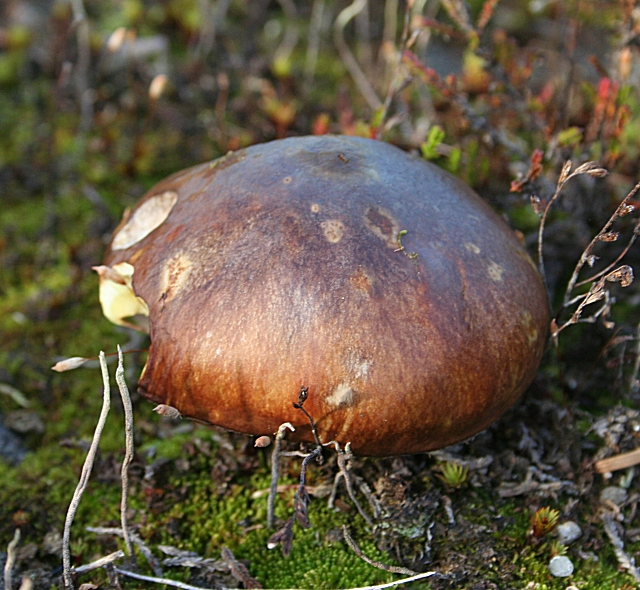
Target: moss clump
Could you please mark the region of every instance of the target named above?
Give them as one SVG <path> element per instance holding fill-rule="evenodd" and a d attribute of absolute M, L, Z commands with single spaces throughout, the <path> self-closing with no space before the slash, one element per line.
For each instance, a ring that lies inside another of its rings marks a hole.
<path fill-rule="evenodd" d="M 393 575 L 376 569 L 359 559 L 336 534 L 345 523 L 361 543 L 362 550 L 373 559 L 390 564 L 389 558 L 377 549 L 360 516 L 352 516 L 329 510 L 324 499 L 312 499 L 309 506 L 310 530 L 295 526 L 293 549 L 289 557 L 283 557 L 279 548 L 267 550 L 267 540 L 273 532 L 266 529 L 267 495 L 263 494 L 253 498 L 254 491 L 267 489 L 269 485 L 269 471 L 266 465 L 257 468 L 255 473 L 242 475 L 224 485 L 212 478 L 211 471 L 221 459 L 218 451 L 210 457 L 199 455 L 191 459 L 187 473 L 172 477 L 166 487 L 167 493 L 178 493 L 180 500 L 167 510 L 146 518 L 143 533 L 155 543 L 173 545 L 196 552 L 201 556 L 218 558 L 222 547 L 230 548 L 237 558 L 247 560 L 250 574 L 268 588 L 328 588 L 364 586 L 393 580 Z M 280 484 L 291 484 L 291 489 L 277 498 L 276 514 L 280 521 L 291 516 L 295 482 L 292 478 L 283 478 Z"/>

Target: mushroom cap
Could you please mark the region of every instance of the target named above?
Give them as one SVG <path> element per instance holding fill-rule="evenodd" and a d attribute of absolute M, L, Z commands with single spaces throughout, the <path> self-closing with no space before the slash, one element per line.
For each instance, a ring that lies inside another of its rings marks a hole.
<path fill-rule="evenodd" d="M 182 415 L 248 434 L 273 434 L 284 421 L 296 426 L 289 439 L 313 441 L 309 420 L 294 406 L 302 386 L 309 390 L 304 408 L 314 419 L 321 442 L 336 441 L 362 455 L 386 456 L 428 451 L 466 439 L 485 428 L 511 406 L 532 381 L 545 346 L 548 317 L 547 293 L 534 265 L 512 231 L 471 189 L 443 170 L 386 143 L 357 137 L 322 136 L 284 139 L 243 149 L 217 160 L 176 173 L 150 190 L 118 226 L 106 255 L 105 266 L 127 263 L 133 267 L 133 291 L 148 305 L 151 344 L 138 389 L 146 398 L 177 408 Z"/>

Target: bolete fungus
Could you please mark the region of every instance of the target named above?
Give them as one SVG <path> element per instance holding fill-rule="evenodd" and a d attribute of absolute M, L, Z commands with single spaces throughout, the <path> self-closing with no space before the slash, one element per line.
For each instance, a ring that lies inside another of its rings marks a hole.
<path fill-rule="evenodd" d="M 215 161 L 174 174 L 148 192 L 117 228 L 101 269 L 101 301 L 110 319 L 120 323 L 133 310 L 149 316 L 150 350 L 138 387 L 144 396 L 177 409 L 183 415 L 251 435 L 272 435 L 284 421 L 295 425 L 294 440 L 313 441 L 309 420 L 293 405 L 301 388 L 309 389 L 305 407 L 315 422 L 321 441 L 350 442 L 354 453 L 385 456 L 433 450 L 467 438 L 485 428 L 511 406 L 533 379 L 545 345 L 548 318 L 546 293 L 536 268 L 513 233 L 472 190 L 447 173 L 386 143 L 355 137 L 323 136 L 285 139 L 237 151 Z M 109 291 L 119 296 L 119 305 L 109 304 Z M 123 289 L 128 288 L 132 300 L 124 305 Z"/>

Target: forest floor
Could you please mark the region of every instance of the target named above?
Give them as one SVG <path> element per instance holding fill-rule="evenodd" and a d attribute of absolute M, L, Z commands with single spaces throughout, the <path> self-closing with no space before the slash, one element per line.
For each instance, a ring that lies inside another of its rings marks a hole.
<path fill-rule="evenodd" d="M 455 0 L 414 2 L 404 35 L 405 3 L 168 0 L 164 2 L 41 1 L 11 0 L 0 7 L 0 562 L 16 558 L 10 571 L 13 588 L 62 588 L 62 530 L 102 405 L 102 380 L 97 359 L 71 372 L 55 373 L 50 367 L 64 358 L 147 347 L 146 336 L 108 323 L 98 304 L 98 277 L 90 268 L 99 263 L 123 211 L 166 175 L 248 145 L 282 137 L 327 132 L 375 136 L 421 155 L 461 177 L 503 214 L 537 259 L 539 223 L 565 161 L 594 161 L 610 170 L 606 178 L 579 177 L 570 183 L 545 218 L 544 250 L 549 291 L 560 332 L 556 347 L 551 340 L 535 382 L 513 409 L 474 439 L 433 453 L 384 459 L 352 458 L 351 467 L 364 519 L 341 484 L 332 508 L 327 505 L 338 467 L 335 453 L 326 449 L 324 464 L 308 466 L 309 528 L 295 525 L 290 555 L 268 548 L 267 499 L 271 473 L 271 448 L 255 448 L 253 438 L 158 415 L 134 390 L 146 353 L 126 354 L 125 373 L 133 397 L 135 456 L 130 468 L 128 519 L 132 530 L 157 559 L 151 561 L 136 548 L 136 564 L 122 559 L 118 567 L 209 588 L 251 586 L 253 579 L 266 588 L 350 588 L 385 583 L 407 577 L 366 564 L 344 541 L 344 525 L 366 556 L 383 564 L 436 574 L 406 587 L 441 589 L 629 589 L 640 585 L 634 559 L 640 555 L 640 485 L 633 466 L 604 477 L 593 469 L 596 460 L 636 449 L 638 434 L 638 292 L 635 285 L 607 284 L 607 295 L 618 300 L 597 315 L 586 310 L 582 318 L 595 321 L 563 327 L 576 308 L 562 303 L 565 286 L 584 251 L 640 177 L 638 36 L 640 16 L 631 2 L 473 1 L 467 6 Z M 124 415 L 114 383 L 111 408 L 90 480 L 71 529 L 71 562 L 75 568 L 125 547 L 114 531 L 88 529 L 120 527 L 120 468 L 124 455 Z M 615 232 L 596 247 L 593 273 L 613 262 L 638 232 L 637 214 L 615 216 Z M 276 505 L 277 527 L 293 514 L 301 467 L 300 457 L 285 457 Z M 78 587 L 152 588 L 107 568 L 77 576 Z M 568 577 L 554 577 L 548 564 L 556 556 L 568 557 L 574 569 Z M 623 262 L 633 266 L 639 255 L 631 247 Z M 14 550 L 7 549 L 18 528 L 21 536 Z M 363 9 L 350 20 L 350 6 Z"/>

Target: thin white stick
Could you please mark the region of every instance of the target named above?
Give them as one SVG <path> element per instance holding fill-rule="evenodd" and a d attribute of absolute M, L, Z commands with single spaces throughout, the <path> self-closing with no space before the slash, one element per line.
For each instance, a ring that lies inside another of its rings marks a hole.
<path fill-rule="evenodd" d="M 19 528 L 15 530 L 13 539 L 9 543 L 7 547 L 7 555 L 4 567 L 4 588 L 10 590 L 12 587 L 12 572 L 16 556 L 16 548 L 19 542 L 21 534 Z"/>
<path fill-rule="evenodd" d="M 125 378 L 123 362 L 123 354 L 119 345 L 117 346 L 118 356 L 118 365 L 115 376 L 120 393 L 124 410 L 125 422 L 125 446 L 126 448 L 121 470 L 122 491 L 121 500 L 121 523 L 127 554 L 133 558 L 133 548 L 127 524 L 128 478 L 128 469 L 133 458 L 134 452 L 133 429 L 133 413 L 131 400 Z"/>
<path fill-rule="evenodd" d="M 268 529 L 274 528 L 275 520 L 275 503 L 277 492 L 280 464 L 282 441 L 288 429 L 294 431 L 295 429 L 289 422 L 281 424 L 274 438 L 274 445 L 272 453 L 272 468 L 271 481 L 268 499 L 267 512 L 267 525 Z"/>
<path fill-rule="evenodd" d="M 354 0 L 352 3 L 341 11 L 335 21 L 333 29 L 334 35 L 334 41 L 342 60 L 347 68 L 363 96 L 368 103 L 372 111 L 377 111 L 382 105 L 382 103 L 350 50 L 344 38 L 344 29 L 349 22 L 360 12 L 365 8 L 368 0 Z"/>
<path fill-rule="evenodd" d="M 132 531 L 128 531 L 128 533 L 132 542 L 147 560 L 154 574 L 159 577 L 162 577 L 162 569 L 159 562 L 139 535 Z M 115 535 L 124 538 L 124 534 L 122 529 L 117 527 L 86 527 L 87 531 L 97 534 L 106 535 Z"/>
<path fill-rule="evenodd" d="M 299 35 L 299 28 L 297 23 L 298 17 L 297 9 L 293 0 L 277 0 L 284 13 L 286 22 L 284 34 L 282 41 L 274 53 L 274 61 L 287 63 L 297 43 Z"/>
<path fill-rule="evenodd" d="M 69 507 L 65 522 L 63 537 L 63 574 L 64 584 L 66 589 L 74 589 L 71 571 L 70 542 L 70 533 L 72 524 L 81 498 L 86 488 L 90 476 L 97 451 L 100 439 L 110 408 L 110 390 L 109 375 L 104 352 L 101 351 L 99 357 L 103 381 L 103 403 L 101 412 L 98 423 L 95 429 L 93 439 L 83 466 L 80 478 Z"/>
<path fill-rule="evenodd" d="M 118 560 L 123 558 L 125 555 L 124 551 L 119 550 L 106 556 L 94 561 L 84 565 L 74 568 L 73 572 L 76 574 L 83 574 L 105 566 Z"/>
<path fill-rule="evenodd" d="M 340 470 L 338 475 L 342 474 L 348 494 L 359 513 L 369 526 L 373 526 L 373 519 L 364 511 L 357 498 L 352 483 L 349 462 L 352 456 L 350 449 L 350 445 L 348 443 L 345 451 L 341 450 L 339 444 L 335 443 L 337 454 L 337 461 L 339 470 Z M 332 489 L 332 497 L 329 506 L 331 509 L 335 500 L 335 496 Z M 338 476 L 335 477 L 333 490 L 337 490 Z"/>
<path fill-rule="evenodd" d="M 408 46 L 409 38 L 411 14 L 411 3 L 408 2 L 405 9 L 404 22 L 403 29 L 398 50 L 398 57 L 395 71 L 392 76 L 387 95 L 382 108 L 382 114 L 380 117 L 380 122 L 376 131 L 376 140 L 380 138 L 385 127 L 385 123 L 393 99 L 398 91 L 409 78 L 402 75 L 402 66 L 403 56 Z M 387 0 L 385 7 L 385 35 L 390 34 L 389 42 L 393 43 L 395 40 L 395 30 L 397 18 L 397 0 Z M 387 18 L 392 18 L 393 22 L 393 27 L 392 32 L 387 30 Z"/>
<path fill-rule="evenodd" d="M 204 588 L 165 578 L 160 578 L 149 576 L 139 574 L 118 568 L 114 568 L 116 572 L 122 575 L 143 581 L 166 585 L 176 587 L 185 590 L 214 590 L 212 589 Z M 396 586 L 427 578 L 437 574 L 434 570 L 429 572 L 421 573 L 414 576 L 387 583 L 378 585 L 347 589 L 350 590 L 382 590 Z M 217 587 L 223 590 L 229 590 L 223 587 Z"/>
<path fill-rule="evenodd" d="M 185 590 L 215 590 L 202 587 L 195 586 L 181 582 L 165 578 L 161 578 L 143 575 L 118 568 L 115 568 L 115 571 L 120 574 L 126 576 L 143 581 L 166 585 L 176 587 Z M 226 587 L 217 587 L 223 590 L 228 590 Z"/>
<path fill-rule="evenodd" d="M 93 101 L 89 92 L 89 81 L 88 83 L 91 54 L 90 40 L 91 32 L 84 5 L 82 0 L 71 0 L 71 4 L 74 20 L 74 24 L 77 28 L 78 59 L 75 68 L 75 75 L 76 89 L 81 109 L 81 121 L 78 130 L 78 137 L 84 142 L 86 134 L 91 125 L 93 116 Z"/>
<path fill-rule="evenodd" d="M 308 37 L 304 71 L 305 77 L 305 84 L 310 84 L 313 80 L 319 52 L 320 42 L 320 38 L 322 23 L 325 4 L 325 0 L 315 0 L 312 7 L 308 31 Z"/>
<path fill-rule="evenodd" d="M 431 571 L 418 574 L 414 576 L 383 584 L 372 586 L 363 587 L 348 589 L 351 590 L 381 590 L 403 584 L 405 584 L 422 579 L 433 576 L 438 573 L 434 571 Z"/>
<path fill-rule="evenodd" d="M 416 572 L 407 568 L 396 566 L 392 566 L 373 560 L 364 554 L 355 542 L 350 535 L 346 525 L 342 527 L 344 539 L 347 544 L 358 557 L 367 563 L 378 569 L 389 572 L 394 573 L 408 575 L 415 575 Z"/>
<path fill-rule="evenodd" d="M 635 357 L 634 366 L 632 374 L 629 383 L 629 388 L 632 393 L 638 388 L 638 375 L 640 371 L 640 322 L 636 329 L 636 336 Z"/>

